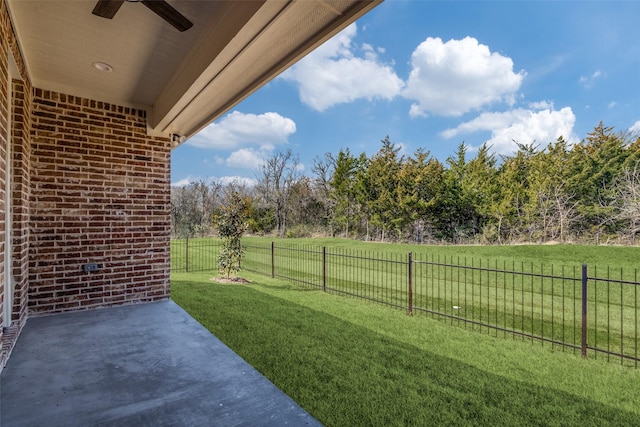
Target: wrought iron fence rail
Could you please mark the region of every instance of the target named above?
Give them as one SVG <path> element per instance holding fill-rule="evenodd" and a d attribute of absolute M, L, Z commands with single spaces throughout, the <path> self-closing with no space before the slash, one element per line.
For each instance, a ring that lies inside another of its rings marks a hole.
<path fill-rule="evenodd" d="M 303 248 L 299 248 L 295 249 L 288 247 L 282 247 L 278 246 L 277 249 L 281 251 L 291 252 L 296 253 L 307 253 L 320 254 L 323 252 L 314 250 Z M 245 246 L 248 247 L 250 246 Z"/>
<path fill-rule="evenodd" d="M 354 255 L 346 254 L 335 252 L 327 252 L 327 256 L 332 256 L 340 258 L 349 259 L 363 260 L 372 261 L 376 261 L 385 263 L 394 264 L 405 265 L 406 261 L 395 260 L 382 258 L 373 258 L 367 257 L 360 255 Z M 278 250 L 283 248 L 277 247 Z"/>
<path fill-rule="evenodd" d="M 613 283 L 620 284 L 625 284 L 637 286 L 640 286 L 640 282 L 627 280 L 611 279 L 600 278 L 588 276 L 588 281 L 599 282 Z"/>
<path fill-rule="evenodd" d="M 414 259 L 413 264 L 420 264 L 436 266 L 454 268 L 452 269 L 468 270 L 506 274 L 518 276 L 542 278 L 574 281 L 576 282 L 580 282 L 582 278 L 574 277 L 562 276 L 528 272 L 484 267 L 457 264 L 443 263 L 431 261 L 424 261 Z M 590 280 L 603 280 L 601 279 L 594 279 L 590 278 Z M 629 282 L 627 283 L 638 284 L 633 282 Z"/>
<path fill-rule="evenodd" d="M 599 270 L 589 276 L 587 265 L 557 268 L 552 265 L 522 263 L 518 264 L 503 262 L 504 269 L 497 262 L 476 262 L 445 257 L 441 260 L 415 259 L 412 253 L 405 255 L 320 247 L 286 245 L 276 245 L 272 242 L 270 246 L 246 245 L 242 269 L 336 294 L 353 297 L 405 310 L 409 313 L 423 313 L 481 330 L 501 332 L 574 351 L 580 350 L 582 356 L 616 358 L 622 363 L 637 367 L 640 361 L 639 340 L 638 269 L 625 276 L 623 271 L 616 271 L 616 279 L 608 268 L 602 278 Z M 220 244 L 216 242 L 191 244 L 172 241 L 171 271 L 194 271 L 217 270 L 216 260 Z"/>

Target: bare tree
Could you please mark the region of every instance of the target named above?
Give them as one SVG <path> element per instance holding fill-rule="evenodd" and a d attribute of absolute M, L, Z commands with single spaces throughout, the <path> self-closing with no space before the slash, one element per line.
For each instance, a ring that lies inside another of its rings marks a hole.
<path fill-rule="evenodd" d="M 176 236 L 186 237 L 205 236 L 209 234 L 212 226 L 211 217 L 219 202 L 218 197 L 221 186 L 220 182 L 214 181 L 208 182 L 202 179 L 191 183 L 182 187 L 173 187 L 171 192 L 172 234 Z"/>
<path fill-rule="evenodd" d="M 319 202 L 322 203 L 324 211 L 324 221 L 331 227 L 335 202 L 333 200 L 330 195 L 331 187 L 330 183 L 335 166 L 335 160 L 332 154 L 327 152 L 323 157 L 316 156 L 313 160 L 312 168 L 311 169 L 314 175 L 313 186 Z M 333 234 L 331 230 L 329 234 Z"/>
<path fill-rule="evenodd" d="M 577 207 L 578 203 L 573 194 L 568 194 L 564 189 L 562 185 L 553 187 L 553 193 L 552 193 L 555 210 L 557 223 L 558 234 L 561 242 L 565 242 L 568 231 L 572 223 L 576 222 L 579 218 L 579 215 L 577 211 Z"/>
<path fill-rule="evenodd" d="M 573 194 L 569 194 L 565 189 L 564 184 L 550 184 L 545 189 L 538 191 L 538 215 L 541 227 L 540 238 L 553 240 L 557 239 L 561 242 L 565 242 L 572 224 L 579 220 L 579 214 L 577 210 L 578 202 Z M 530 227 L 535 226 L 536 221 L 530 221 Z"/>
<path fill-rule="evenodd" d="M 278 237 L 284 237 L 286 233 L 287 221 L 287 214 L 290 207 L 289 202 L 293 185 L 299 178 L 299 162 L 298 157 L 293 155 L 292 151 L 290 150 L 277 152 L 260 166 L 258 180 L 257 189 L 265 204 L 274 210 L 276 221 L 276 228 Z"/>
<path fill-rule="evenodd" d="M 616 201 L 616 206 L 617 210 L 616 219 L 624 222 L 626 233 L 631 242 L 635 244 L 637 234 L 640 233 L 640 161 L 637 161 L 633 167 L 625 167 L 615 185 L 617 194 Z"/>

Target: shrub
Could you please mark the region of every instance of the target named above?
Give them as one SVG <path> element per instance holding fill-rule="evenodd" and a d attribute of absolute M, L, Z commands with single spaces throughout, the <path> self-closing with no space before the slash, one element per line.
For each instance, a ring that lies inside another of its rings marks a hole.
<path fill-rule="evenodd" d="M 214 223 L 223 242 L 218 258 L 217 264 L 220 274 L 230 279 L 232 273 L 237 273 L 240 269 L 240 262 L 244 253 L 241 243 L 241 238 L 246 231 L 248 226 L 247 222 L 249 214 L 249 200 L 245 197 L 240 196 L 237 192 L 233 192 L 230 196 L 227 204 L 220 208 L 214 216 Z"/>

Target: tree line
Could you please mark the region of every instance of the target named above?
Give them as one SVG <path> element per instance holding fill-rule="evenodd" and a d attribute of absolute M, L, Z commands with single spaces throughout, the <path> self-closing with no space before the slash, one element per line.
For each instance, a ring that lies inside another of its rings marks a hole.
<path fill-rule="evenodd" d="M 460 243 L 571 242 L 636 244 L 640 230 L 640 136 L 617 132 L 601 123 L 578 144 L 570 144 L 561 137 L 545 146 L 517 143 L 517 151 L 511 155 L 494 155 L 486 143 L 471 155 L 467 146 L 461 142 L 455 153 L 442 162 L 422 148 L 407 156 L 387 136 L 382 140 L 380 149 L 371 156 L 353 153 L 347 148 L 314 159 L 310 176 L 301 174 L 297 157 L 290 150 L 277 153 L 261 165 L 255 186 L 199 181 L 172 190 L 172 232 L 175 237 L 206 236 L 213 232 L 212 217 L 235 191 L 250 200 L 249 233 L 272 234 L 282 237 L 304 237 L 314 235 L 329 235 L 379 241 L 408 241 L 432 243 Z"/>

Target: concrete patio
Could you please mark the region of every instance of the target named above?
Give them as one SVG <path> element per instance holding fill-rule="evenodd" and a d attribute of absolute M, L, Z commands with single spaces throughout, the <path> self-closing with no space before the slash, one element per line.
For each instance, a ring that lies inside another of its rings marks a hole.
<path fill-rule="evenodd" d="M 0 378 L 0 423 L 3 427 L 18 426 L 243 426 L 321 425 L 317 421 L 172 301 L 165 301 L 78 312 L 29 319 Z"/>

